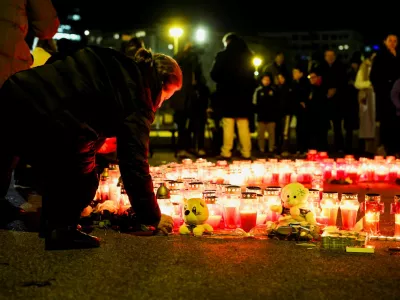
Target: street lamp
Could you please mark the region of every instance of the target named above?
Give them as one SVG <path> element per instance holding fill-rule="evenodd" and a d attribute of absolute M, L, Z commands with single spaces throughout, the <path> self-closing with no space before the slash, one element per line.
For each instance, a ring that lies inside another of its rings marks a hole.
<path fill-rule="evenodd" d="M 196 31 L 196 33 L 195 37 L 197 42 L 202 43 L 206 40 L 206 31 L 204 29 L 200 28 Z"/>
<path fill-rule="evenodd" d="M 258 57 L 254 57 L 252 63 L 253 61 L 253 64 L 255 68 L 255 73 L 254 71 L 255 76 L 258 76 L 259 74 L 258 69 L 261 65 L 262 64 L 262 60 Z"/>
<path fill-rule="evenodd" d="M 174 27 L 169 30 L 169 34 L 174 38 L 174 54 L 176 54 L 178 53 L 179 45 L 179 39 L 183 34 L 183 29 L 178 27 Z"/>

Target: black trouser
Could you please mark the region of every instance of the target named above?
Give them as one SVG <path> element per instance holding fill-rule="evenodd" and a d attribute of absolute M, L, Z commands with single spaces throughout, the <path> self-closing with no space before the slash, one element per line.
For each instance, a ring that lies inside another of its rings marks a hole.
<path fill-rule="evenodd" d="M 204 150 L 205 140 L 205 130 L 206 120 L 205 113 L 206 112 L 202 113 L 200 111 L 198 116 L 192 116 L 190 119 L 190 132 L 193 133 L 192 147 L 196 150 Z"/>
<path fill-rule="evenodd" d="M 399 124 L 400 118 L 396 116 L 394 112 L 388 113 L 380 120 L 380 140 L 381 144 L 385 146 L 386 154 L 389 155 L 393 155 L 400 152 L 400 148 L 399 143 L 398 136 L 400 128 Z"/>
<path fill-rule="evenodd" d="M 331 119 L 333 124 L 334 138 L 334 148 L 337 150 L 344 150 L 344 140 L 342 126 L 343 117 L 342 116 L 338 114 L 334 114 Z"/>
<path fill-rule="evenodd" d="M 320 151 L 327 151 L 328 149 L 328 143 L 327 139 L 328 129 L 320 124 L 316 123 L 318 124 L 315 124 L 315 127 L 311 128 L 309 133 L 310 135 L 310 144 L 311 148 Z"/>
<path fill-rule="evenodd" d="M 39 121 L 32 117 L 23 116 L 18 116 L 3 119 L 0 134 L 8 142 L 0 159 L 0 189 L 3 197 L 7 192 L 12 171 L 15 166 L 15 157 L 22 157 L 28 160 L 36 170 L 40 185 L 42 197 L 42 218 L 48 230 L 69 226 L 75 226 L 79 220 L 81 211 L 93 200 L 98 186 L 98 181 L 95 166 L 95 154 L 105 140 L 97 138 L 92 132 L 82 132 L 81 138 L 71 135 L 67 136 L 54 126 L 44 125 L 39 125 Z"/>
<path fill-rule="evenodd" d="M 299 151 L 303 153 L 307 151 L 309 146 L 309 136 L 308 127 L 309 121 L 305 112 L 301 112 L 296 115 L 297 120 L 296 131 L 296 137 L 297 151 Z"/>
<path fill-rule="evenodd" d="M 174 114 L 174 119 L 178 127 L 178 140 L 177 144 L 178 146 L 178 150 L 188 150 L 188 149 L 190 145 L 190 134 L 187 124 L 188 126 L 189 117 L 187 113 L 188 112 L 177 110 Z"/>

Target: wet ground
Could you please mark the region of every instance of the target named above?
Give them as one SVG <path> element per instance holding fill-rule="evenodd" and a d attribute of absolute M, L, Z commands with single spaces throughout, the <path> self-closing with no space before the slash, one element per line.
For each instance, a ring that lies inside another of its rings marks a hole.
<path fill-rule="evenodd" d="M 388 247 L 400 247 L 400 242 L 373 242 L 376 248 L 374 254 L 350 254 L 326 251 L 297 245 L 293 242 L 244 238 L 233 238 L 217 239 L 204 237 L 198 238 L 175 235 L 169 236 L 137 237 L 108 230 L 96 229 L 94 233 L 104 241 L 100 249 L 44 252 L 44 241 L 38 238 L 37 233 L 0 230 L 0 299 L 400 299 L 400 256 L 389 255 Z M 393 235 L 394 219 L 389 207 L 394 195 L 400 193 L 400 187 L 381 184 L 356 186 L 326 186 L 325 189 L 347 192 L 358 192 L 362 200 L 365 193 L 380 193 L 386 206 L 381 225 L 384 234 Z"/>

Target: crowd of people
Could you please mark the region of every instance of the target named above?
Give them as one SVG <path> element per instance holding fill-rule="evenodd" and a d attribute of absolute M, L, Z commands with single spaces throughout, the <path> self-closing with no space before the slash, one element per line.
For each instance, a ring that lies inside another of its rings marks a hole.
<path fill-rule="evenodd" d="M 217 155 L 222 159 L 230 159 L 235 149 L 234 136 L 238 136 L 238 146 L 241 158 L 248 159 L 255 153 L 264 153 L 288 155 L 290 151 L 302 155 L 309 149 L 370 156 L 376 154 L 399 155 L 400 149 L 397 140 L 392 134 L 399 124 L 400 101 L 399 97 L 400 83 L 394 84 L 400 75 L 399 61 L 396 50 L 397 46 L 397 36 L 391 33 L 385 38 L 383 50 L 376 52 L 366 52 L 361 56 L 355 56 L 347 66 L 337 58 L 334 50 L 326 50 L 322 61 L 305 66 L 300 63 L 290 70 L 286 67 L 284 53 L 278 53 L 272 63 L 265 66 L 259 76 L 255 78 L 252 62 L 253 54 L 243 39 L 236 34 L 230 32 L 222 39 L 225 49 L 217 54 L 210 74 L 217 87 L 212 94 L 206 86 L 197 50 L 190 43 L 176 58 L 184 74 L 184 88 L 171 99 L 171 105 L 175 110 L 175 120 L 178 126 L 179 138 L 178 144 L 180 157 L 195 155 L 202 156 L 207 153 Z M 204 150 L 204 128 L 209 115 L 215 125 L 212 132 L 212 149 Z M 294 150 L 291 144 L 290 128 L 295 115 L 296 146 Z M 257 152 L 252 149 L 251 132 L 257 132 Z M 328 131 L 333 129 L 333 144 L 328 144 Z M 266 147 L 265 132 L 267 132 L 268 143 Z M 358 136 L 355 142 L 355 132 Z"/>

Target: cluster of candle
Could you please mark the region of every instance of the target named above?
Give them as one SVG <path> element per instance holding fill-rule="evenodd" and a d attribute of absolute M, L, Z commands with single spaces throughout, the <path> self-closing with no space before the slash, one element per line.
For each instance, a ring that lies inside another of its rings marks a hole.
<path fill-rule="evenodd" d="M 353 155 L 347 155 L 343 158 L 336 159 L 336 160 L 329 158 L 326 152 L 319 153 L 315 150 L 309 150 L 307 157 L 307 161 L 312 161 L 318 164 L 322 173 L 323 179 L 325 181 L 334 179 L 341 180 L 350 179 L 353 183 L 364 182 L 387 182 L 394 183 L 400 174 L 400 161 L 393 156 L 389 156 L 385 158 L 382 156 L 375 156 L 374 159 L 362 158 L 356 160 Z"/>
<path fill-rule="evenodd" d="M 100 177 L 99 186 L 96 195 L 94 199 L 96 204 L 99 211 L 106 210 L 110 211 L 112 213 L 116 213 L 121 214 L 131 207 L 129 199 L 125 191 L 122 183 L 120 179 L 120 175 L 119 166 L 111 164 L 108 169 L 106 167 Z"/>

